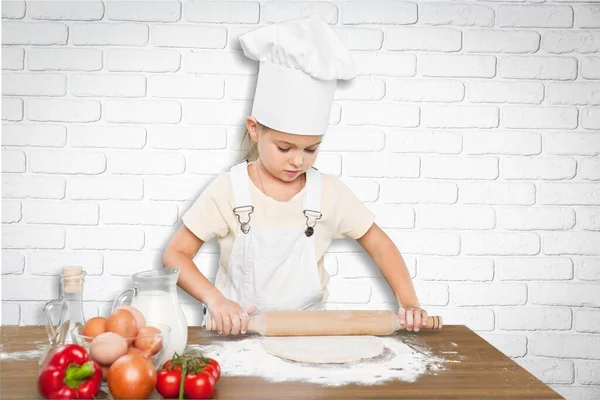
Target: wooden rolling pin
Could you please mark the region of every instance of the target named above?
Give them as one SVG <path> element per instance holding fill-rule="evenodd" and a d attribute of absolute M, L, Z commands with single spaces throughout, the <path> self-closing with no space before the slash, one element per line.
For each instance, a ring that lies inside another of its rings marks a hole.
<path fill-rule="evenodd" d="M 392 311 L 266 311 L 250 317 L 248 331 L 258 333 L 264 336 L 321 336 L 344 335 L 368 335 L 385 336 L 405 328 L 400 322 L 397 313 Z M 429 316 L 426 325 L 422 328 L 438 330 L 442 328 L 442 319 L 438 316 Z M 211 315 L 207 320 L 206 331 L 213 331 L 217 329 L 214 319 Z"/>

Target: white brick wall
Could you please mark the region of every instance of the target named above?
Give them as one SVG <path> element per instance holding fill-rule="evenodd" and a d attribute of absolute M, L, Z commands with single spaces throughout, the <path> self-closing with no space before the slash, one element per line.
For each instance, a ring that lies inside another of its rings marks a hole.
<path fill-rule="evenodd" d="M 240 158 L 244 117 L 250 112 L 258 65 L 243 56 L 237 37 L 258 26 L 317 13 L 332 24 L 355 58 L 359 76 L 351 83 L 340 83 L 317 167 L 340 177 L 376 214 L 376 219 L 402 251 L 422 303 L 451 324 L 465 324 L 567 398 L 600 398 L 600 6 L 597 1 L 356 1 L 176 1 L 157 2 L 4 0 L 2 6 L 2 324 L 42 324 L 42 304 L 56 296 L 57 275 L 64 264 L 80 264 L 86 268 L 86 311 L 89 315 L 106 314 L 116 293 L 130 285 L 129 274 L 160 266 L 160 255 L 185 211 L 212 178 Z M 354 240 L 340 240 L 330 247 L 325 263 L 330 275 L 330 308 L 394 309 L 393 296 L 375 265 Z M 203 247 L 195 261 L 210 279 L 215 278 L 218 248 L 214 240 Z M 186 294 L 181 297 L 191 325 L 201 321 L 197 303 Z"/>

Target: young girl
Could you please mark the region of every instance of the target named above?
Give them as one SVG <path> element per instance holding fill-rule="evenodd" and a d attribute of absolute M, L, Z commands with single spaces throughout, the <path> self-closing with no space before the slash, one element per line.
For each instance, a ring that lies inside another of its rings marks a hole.
<path fill-rule="evenodd" d="M 183 216 L 183 224 L 171 240 L 163 256 L 164 267 L 180 269 L 178 285 L 208 308 L 207 318 L 212 315 L 220 335 L 246 333 L 250 314 L 268 310 L 322 310 L 327 297 L 328 276 L 323 261 L 325 252 L 333 239 L 349 237 L 357 240 L 378 266 L 399 301 L 399 321 L 410 330 L 418 331 L 427 321 L 427 312 L 421 308 L 404 261 L 393 242 L 373 221 L 373 215 L 337 177 L 319 172 L 313 167 L 323 135 L 327 127 L 337 79 L 350 79 L 357 75 L 351 57 L 334 31 L 320 17 L 311 18 L 263 27 L 243 35 L 239 40 L 246 56 L 261 62 L 252 112 L 246 119 L 246 132 L 252 143 L 245 160 L 217 176 Z M 221 251 L 215 286 L 198 270 L 192 260 L 202 244 L 217 235 Z"/>

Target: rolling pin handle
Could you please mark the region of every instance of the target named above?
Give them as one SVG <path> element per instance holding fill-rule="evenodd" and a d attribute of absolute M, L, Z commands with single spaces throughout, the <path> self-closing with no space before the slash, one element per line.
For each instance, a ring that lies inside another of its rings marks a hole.
<path fill-rule="evenodd" d="M 260 314 L 250 316 L 248 327 L 248 332 L 255 332 L 264 335 L 265 333 L 265 319 L 266 317 L 264 313 L 258 313 Z M 217 326 L 213 316 L 210 314 L 206 320 L 206 331 L 217 331 Z"/>
<path fill-rule="evenodd" d="M 442 319 L 440 316 L 430 316 L 432 317 L 428 317 L 428 321 L 427 322 L 426 327 L 431 329 L 434 330 L 438 330 L 442 329 L 443 324 Z"/>
<path fill-rule="evenodd" d="M 443 324 L 442 319 L 440 316 L 428 316 L 427 321 L 427 322 L 423 327 L 423 329 L 439 330 L 442 329 Z M 399 330 L 403 330 L 406 329 L 406 326 L 400 324 L 399 319 L 397 314 L 395 314 L 395 316 L 394 327 L 395 331 Z"/>
<path fill-rule="evenodd" d="M 218 327 L 214 318 L 212 315 L 209 315 L 206 321 L 206 330 L 209 331 L 217 331 Z"/>
<path fill-rule="evenodd" d="M 208 316 L 206 324 L 206 328 L 208 331 L 212 331 L 213 329 L 213 320 L 212 316 Z"/>

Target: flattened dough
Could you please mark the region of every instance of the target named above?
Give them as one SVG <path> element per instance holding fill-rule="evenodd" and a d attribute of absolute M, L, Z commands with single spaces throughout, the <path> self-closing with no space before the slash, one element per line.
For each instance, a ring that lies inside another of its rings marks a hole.
<path fill-rule="evenodd" d="M 380 338 L 373 336 L 300 336 L 296 337 L 266 337 L 261 340 L 262 347 L 269 353 L 278 357 L 294 361 L 313 363 L 342 363 L 362 360 L 372 358 L 381 354 L 384 350 L 383 342 Z"/>

